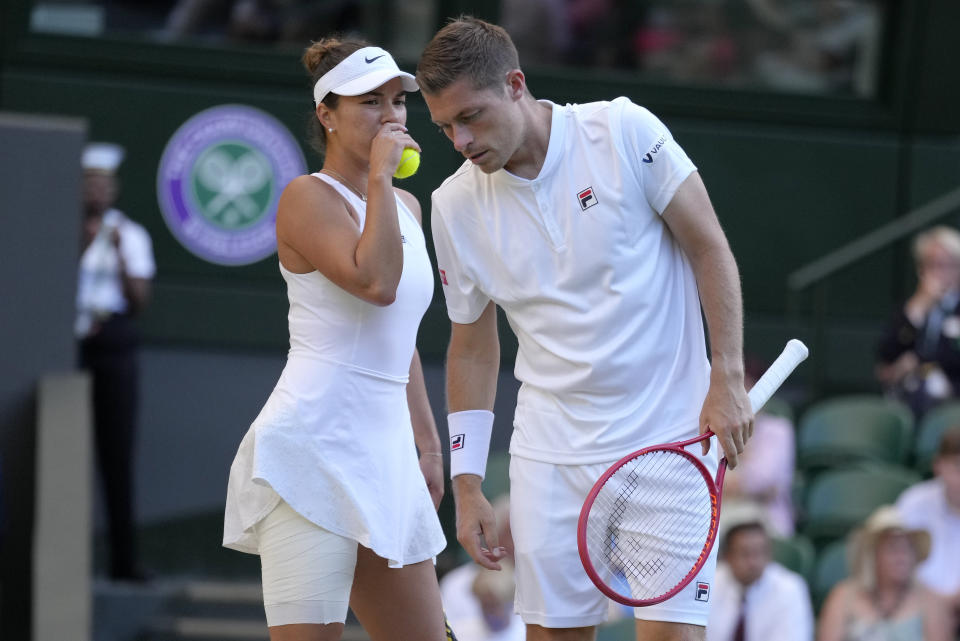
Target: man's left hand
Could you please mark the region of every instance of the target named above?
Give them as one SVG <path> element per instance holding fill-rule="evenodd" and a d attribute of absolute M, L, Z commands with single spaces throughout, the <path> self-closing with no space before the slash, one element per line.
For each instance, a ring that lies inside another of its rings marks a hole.
<path fill-rule="evenodd" d="M 699 419 L 701 435 L 709 429 L 715 434 L 730 469 L 736 468 L 741 453 L 753 432 L 754 418 L 750 402 L 745 389 L 742 375 L 726 375 L 712 371 L 710 385 Z M 702 441 L 702 451 L 704 455 L 710 450 L 710 439 Z"/>

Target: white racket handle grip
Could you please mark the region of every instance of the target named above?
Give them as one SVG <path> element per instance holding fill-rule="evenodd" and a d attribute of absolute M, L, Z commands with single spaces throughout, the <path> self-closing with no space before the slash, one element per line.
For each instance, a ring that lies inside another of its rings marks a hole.
<path fill-rule="evenodd" d="M 750 400 L 753 413 L 757 413 L 780 387 L 786 379 L 801 362 L 807 358 L 810 350 L 799 340 L 791 338 L 783 351 L 755 384 L 748 394 Z"/>

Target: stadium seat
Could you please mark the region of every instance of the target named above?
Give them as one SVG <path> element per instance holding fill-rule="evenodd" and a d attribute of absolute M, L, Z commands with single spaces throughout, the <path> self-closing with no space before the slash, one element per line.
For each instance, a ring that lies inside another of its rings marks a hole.
<path fill-rule="evenodd" d="M 825 471 L 811 481 L 806 497 L 802 532 L 816 544 L 845 535 L 851 528 L 864 520 L 877 506 L 893 503 L 903 490 L 921 480 L 920 475 L 913 470 L 887 464 L 864 463 L 844 469 Z"/>
<path fill-rule="evenodd" d="M 793 422 L 795 418 L 794 412 L 792 406 L 785 400 L 774 395 L 763 407 L 763 411 L 769 414 L 787 419 Z"/>
<path fill-rule="evenodd" d="M 960 401 L 951 401 L 932 408 L 926 413 L 919 423 L 915 445 L 915 468 L 926 477 L 932 473 L 932 461 L 938 448 L 943 432 L 949 428 L 960 424 Z"/>
<path fill-rule="evenodd" d="M 909 409 L 902 403 L 879 396 L 858 395 L 832 398 L 814 404 L 801 416 L 797 439 L 797 464 L 800 469 L 815 471 L 861 460 L 906 464 L 912 448 L 913 438 L 913 418 Z"/>
<path fill-rule="evenodd" d="M 788 539 L 780 538 L 772 538 L 772 544 L 773 560 L 803 577 L 806 581 L 810 582 L 815 562 L 815 550 L 813 544 L 806 536 L 796 535 Z"/>
<path fill-rule="evenodd" d="M 809 583 L 813 605 L 816 611 L 820 610 L 831 588 L 849 575 L 849 569 L 847 555 L 847 545 L 845 540 L 836 540 L 825 546 L 817 555 L 813 575 Z"/>

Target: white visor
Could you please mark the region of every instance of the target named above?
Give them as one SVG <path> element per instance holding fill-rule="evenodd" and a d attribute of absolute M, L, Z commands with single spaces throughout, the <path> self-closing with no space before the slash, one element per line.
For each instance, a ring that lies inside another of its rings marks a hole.
<path fill-rule="evenodd" d="M 419 88 L 413 75 L 400 70 L 391 55 L 384 49 L 377 47 L 365 47 L 353 53 L 321 77 L 314 86 L 315 105 L 319 105 L 328 93 L 349 96 L 361 95 L 373 90 L 394 78 L 401 78 L 404 89 L 409 92 L 417 91 Z"/>

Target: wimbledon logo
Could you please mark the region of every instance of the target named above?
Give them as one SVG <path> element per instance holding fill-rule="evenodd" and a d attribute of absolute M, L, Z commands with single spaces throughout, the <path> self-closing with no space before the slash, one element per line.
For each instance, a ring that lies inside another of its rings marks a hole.
<path fill-rule="evenodd" d="M 276 252 L 275 224 L 277 204 L 281 191 L 292 179 L 306 172 L 305 161 L 297 142 L 283 125 L 271 116 L 255 108 L 238 105 L 222 105 L 205 110 L 193 116 L 174 133 L 163 152 L 158 172 L 158 201 L 165 221 L 173 234 L 185 248 L 202 259 L 221 265 L 242 265 L 256 262 Z"/>

